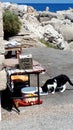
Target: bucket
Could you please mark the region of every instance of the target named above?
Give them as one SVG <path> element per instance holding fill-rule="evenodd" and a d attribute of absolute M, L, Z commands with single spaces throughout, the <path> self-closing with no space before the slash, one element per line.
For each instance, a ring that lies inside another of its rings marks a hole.
<path fill-rule="evenodd" d="M 33 102 L 37 100 L 38 98 L 39 97 L 34 97 L 38 95 L 34 93 L 37 92 L 36 87 L 26 87 L 21 89 L 22 97 L 24 98 L 25 102 Z"/>

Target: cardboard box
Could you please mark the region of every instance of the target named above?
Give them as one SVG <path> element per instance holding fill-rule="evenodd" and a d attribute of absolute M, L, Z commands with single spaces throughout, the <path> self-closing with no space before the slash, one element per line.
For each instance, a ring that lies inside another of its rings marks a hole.
<path fill-rule="evenodd" d="M 32 69 L 33 67 L 32 55 L 30 54 L 26 55 L 19 55 L 19 68 L 22 69 Z"/>

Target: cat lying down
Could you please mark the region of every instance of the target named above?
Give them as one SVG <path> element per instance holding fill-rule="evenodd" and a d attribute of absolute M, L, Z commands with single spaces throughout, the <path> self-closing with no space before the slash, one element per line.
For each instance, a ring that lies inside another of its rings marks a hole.
<path fill-rule="evenodd" d="M 67 75 L 62 74 L 60 75 L 59 75 L 53 78 L 47 80 L 43 86 L 41 87 L 43 92 L 48 92 L 50 90 L 52 93 L 53 94 L 57 91 L 64 92 L 66 88 L 66 84 L 67 82 L 71 85 L 73 86 L 73 84 L 70 79 Z"/>

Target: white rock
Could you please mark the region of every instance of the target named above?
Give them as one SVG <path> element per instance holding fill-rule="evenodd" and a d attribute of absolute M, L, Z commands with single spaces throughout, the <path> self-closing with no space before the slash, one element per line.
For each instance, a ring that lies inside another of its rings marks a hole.
<path fill-rule="evenodd" d="M 54 26 L 48 25 L 45 27 L 44 28 L 44 37 L 47 37 L 47 41 L 50 41 L 55 44 L 61 49 L 63 49 L 67 46 L 67 42 L 63 40 L 65 39 L 63 38 L 62 34 L 60 34 L 52 27 Z"/>

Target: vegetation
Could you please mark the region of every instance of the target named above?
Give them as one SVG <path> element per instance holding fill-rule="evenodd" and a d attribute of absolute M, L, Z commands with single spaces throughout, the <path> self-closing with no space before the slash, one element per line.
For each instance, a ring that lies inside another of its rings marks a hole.
<path fill-rule="evenodd" d="M 40 42 L 47 46 L 49 48 L 59 49 L 58 48 L 58 47 L 54 45 L 54 44 L 47 41 L 46 42 L 43 38 L 39 40 L 41 41 Z"/>
<path fill-rule="evenodd" d="M 13 36 L 19 33 L 21 27 L 21 23 L 18 17 L 15 13 L 11 12 L 10 12 L 7 10 L 5 10 L 3 14 L 3 24 L 4 34 L 4 38 L 7 39 L 9 38 L 7 37 Z"/>

